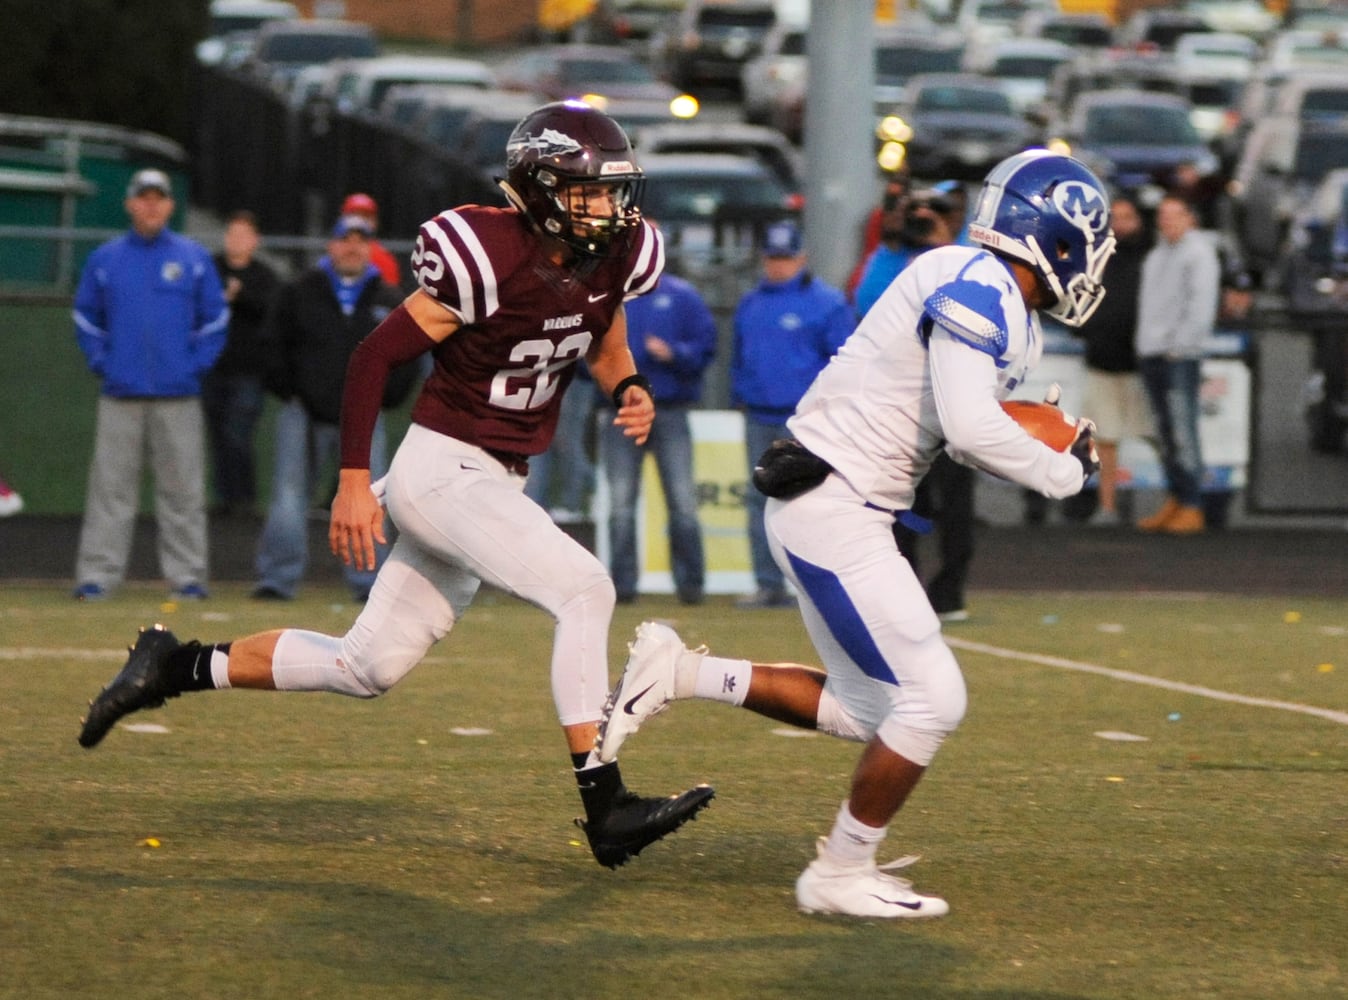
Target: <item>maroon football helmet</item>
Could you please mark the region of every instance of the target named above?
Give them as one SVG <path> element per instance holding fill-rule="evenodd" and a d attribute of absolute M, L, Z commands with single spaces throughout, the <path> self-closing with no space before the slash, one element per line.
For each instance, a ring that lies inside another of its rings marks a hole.
<path fill-rule="evenodd" d="M 563 242 L 577 253 L 589 257 L 621 256 L 641 219 L 640 200 L 644 180 L 627 135 L 611 117 L 583 102 L 573 100 L 547 104 L 528 115 L 516 126 L 507 143 L 507 175 L 501 185 L 509 200 L 542 232 Z"/>

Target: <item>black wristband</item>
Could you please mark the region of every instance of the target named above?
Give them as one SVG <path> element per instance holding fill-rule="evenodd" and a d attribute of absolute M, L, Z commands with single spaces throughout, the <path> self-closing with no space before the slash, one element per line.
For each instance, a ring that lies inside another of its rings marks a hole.
<path fill-rule="evenodd" d="M 644 376 L 637 372 L 622 379 L 613 390 L 612 397 L 615 408 L 621 408 L 623 404 L 623 398 L 627 389 L 634 385 L 643 389 L 653 400 L 654 396 L 650 381 Z"/>

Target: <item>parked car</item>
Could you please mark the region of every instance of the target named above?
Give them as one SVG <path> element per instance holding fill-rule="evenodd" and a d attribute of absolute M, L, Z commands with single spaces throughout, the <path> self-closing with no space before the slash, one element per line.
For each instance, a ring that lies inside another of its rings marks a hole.
<path fill-rule="evenodd" d="M 994 164 L 1034 144 L 1038 135 L 1016 111 L 1006 90 L 995 80 L 972 74 L 922 74 L 909 79 L 904 100 L 881 122 L 877 133 L 882 143 L 881 154 L 896 154 L 891 143 L 903 147 L 902 161 L 915 177 L 933 179 L 981 180 Z"/>
<path fill-rule="evenodd" d="M 340 59 L 372 58 L 379 55 L 379 44 L 372 27 L 362 22 L 335 20 L 299 20 L 295 21 L 270 21 L 259 28 L 246 65 L 251 72 L 270 82 L 281 92 L 285 91 L 296 74 L 304 67 L 327 63 Z"/>
<path fill-rule="evenodd" d="M 1194 127 L 1191 116 L 1192 108 L 1188 101 L 1176 95 L 1128 89 L 1113 89 L 1084 93 L 1077 99 L 1064 126 L 1050 129 L 1052 141 L 1065 142 L 1071 153 L 1091 165 L 1102 179 L 1124 190 L 1137 192 L 1168 181 L 1175 168 L 1184 163 L 1193 164 L 1203 178 L 1218 174 L 1221 164 Z"/>
<path fill-rule="evenodd" d="M 873 38 L 874 52 L 874 77 L 873 104 L 878 119 L 888 115 L 903 98 L 908 80 L 916 75 L 930 73 L 955 73 L 960 71 L 965 51 L 964 38 L 956 31 L 923 22 L 906 21 L 900 26 L 876 26 Z M 802 140 L 804 109 L 808 88 L 808 68 L 781 88 L 769 116 L 769 124 L 781 130 L 796 142 Z"/>
<path fill-rule="evenodd" d="M 678 14 L 684 4 L 684 0 L 598 0 L 591 15 L 583 24 L 580 41 L 628 44 L 644 44 L 665 23 Z"/>
<path fill-rule="evenodd" d="M 1246 80 L 1250 78 L 1260 54 L 1260 46 L 1247 35 L 1229 32 L 1210 31 L 1184 34 L 1176 42 L 1174 53 L 1175 66 L 1181 72 L 1202 76 Z"/>
<path fill-rule="evenodd" d="M 1064 43 L 1045 39 L 1015 37 L 1001 40 L 983 51 L 981 58 L 971 59 L 966 69 L 999 80 L 1008 93 L 1015 109 L 1020 115 L 1044 117 L 1045 113 L 1044 105 L 1050 81 L 1057 68 L 1075 59 L 1076 50 Z"/>
<path fill-rule="evenodd" d="M 339 113 L 372 112 L 376 110 L 389 90 L 396 85 L 430 84 L 487 89 L 495 86 L 495 76 L 486 63 L 477 60 L 432 56 L 389 55 L 377 58 L 341 61 L 333 65 L 328 81 L 321 94 Z"/>
<path fill-rule="evenodd" d="M 651 38 L 650 59 L 657 73 L 680 88 L 696 92 L 709 86 L 738 90 L 742 65 L 760 52 L 765 36 L 777 22 L 777 11 L 771 0 L 687 0 L 678 17 L 670 20 Z"/>
<path fill-rule="evenodd" d="M 1147 7 L 1134 11 L 1118 28 L 1115 35 L 1116 44 L 1125 48 L 1150 48 L 1166 52 L 1173 51 L 1179 38 L 1185 34 L 1211 31 L 1211 27 L 1202 16 L 1183 10 L 1166 7 Z"/>
<path fill-rule="evenodd" d="M 251 44 L 251 38 L 262 24 L 275 20 L 280 21 L 299 19 L 299 11 L 293 3 L 276 0 L 212 0 L 210 5 L 208 35 L 196 47 L 195 53 L 198 61 L 204 65 L 218 65 L 224 62 L 231 48 L 238 50 Z"/>
<path fill-rule="evenodd" d="M 626 127 L 655 122 L 680 120 L 694 117 L 700 108 L 696 99 L 653 75 L 648 66 L 626 47 L 577 44 L 561 44 L 530 49 L 496 67 L 496 77 L 501 88 L 539 94 L 550 100 L 582 99 L 601 108 Z"/>
<path fill-rule="evenodd" d="M 683 123 L 644 126 L 633 132 L 632 139 L 639 158 L 652 154 L 679 153 L 723 153 L 754 158 L 766 165 L 790 191 L 798 195 L 804 187 L 800 174 L 800 153 L 787 137 L 777 129 L 749 124 L 695 121 Z"/>
<path fill-rule="evenodd" d="M 1270 71 L 1285 71 L 1310 68 L 1341 69 L 1348 66 L 1348 35 L 1337 32 L 1298 28 L 1282 32 L 1272 37 L 1267 43 L 1263 65 Z"/>
<path fill-rule="evenodd" d="M 742 113 L 745 121 L 754 124 L 767 124 L 772 120 L 773 108 L 782 103 L 783 95 L 799 90 L 807 73 L 806 30 L 802 25 L 779 23 L 766 34 L 760 52 L 743 63 L 740 77 Z"/>
<path fill-rule="evenodd" d="M 726 275 L 738 268 L 752 270 L 765 225 L 793 213 L 794 195 L 768 168 L 755 158 L 725 154 L 665 154 L 638 155 L 645 177 L 643 212 L 662 227 L 672 269 L 683 275 L 713 279 L 723 268 Z"/>
<path fill-rule="evenodd" d="M 1331 170 L 1348 166 L 1348 117 L 1305 117 L 1287 115 L 1261 120 L 1250 133 L 1233 179 L 1232 190 L 1236 232 L 1251 270 L 1260 274 L 1272 271 L 1284 252 L 1293 215 Z"/>
<path fill-rule="evenodd" d="M 1079 51 L 1105 49 L 1113 45 L 1113 24 L 1106 15 L 1094 13 L 1065 12 L 1039 9 L 1026 12 L 1019 23 L 1017 32 L 1020 36 L 1042 38 L 1061 42 L 1072 46 Z"/>
<path fill-rule="evenodd" d="M 1312 364 L 1304 398 L 1312 448 L 1321 452 L 1341 451 L 1348 426 L 1348 167 L 1329 171 L 1293 220 L 1281 282 L 1294 328 L 1308 332 L 1313 337 Z"/>

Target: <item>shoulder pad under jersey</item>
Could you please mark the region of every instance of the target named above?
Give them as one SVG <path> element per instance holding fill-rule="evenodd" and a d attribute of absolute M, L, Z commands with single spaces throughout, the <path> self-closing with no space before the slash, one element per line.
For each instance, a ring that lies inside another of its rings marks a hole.
<path fill-rule="evenodd" d="M 995 358 L 1001 357 L 1008 345 L 1008 334 L 1002 303 L 1002 290 L 996 287 L 964 277 L 960 277 L 940 287 L 924 301 L 924 312 L 956 339 Z"/>

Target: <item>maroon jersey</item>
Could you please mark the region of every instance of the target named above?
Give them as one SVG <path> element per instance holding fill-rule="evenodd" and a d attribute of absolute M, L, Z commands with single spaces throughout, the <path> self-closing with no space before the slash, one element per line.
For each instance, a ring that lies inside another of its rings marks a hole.
<path fill-rule="evenodd" d="M 591 344 L 607 332 L 622 301 L 654 289 L 664 265 L 663 241 L 657 230 L 642 221 L 626 257 L 598 260 L 590 270 L 561 267 L 548 260 L 541 240 L 517 210 L 471 206 L 445 211 L 422 225 L 411 260 L 419 288 L 453 312 L 463 325 L 433 350 L 434 367 L 411 413 L 414 423 L 491 450 L 534 456 L 547 449 L 555 432 L 560 400 Z"/>

